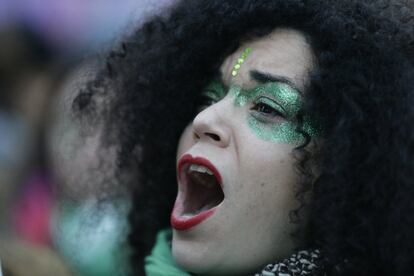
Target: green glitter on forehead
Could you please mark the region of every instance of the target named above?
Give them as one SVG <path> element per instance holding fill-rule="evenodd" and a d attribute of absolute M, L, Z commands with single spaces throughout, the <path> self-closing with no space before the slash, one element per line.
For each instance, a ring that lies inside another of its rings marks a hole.
<path fill-rule="evenodd" d="M 231 73 L 233 77 L 236 77 L 241 67 L 241 66 L 245 61 L 248 55 L 251 53 L 252 49 L 250 48 L 246 48 L 238 59 L 236 63 L 233 68 Z"/>

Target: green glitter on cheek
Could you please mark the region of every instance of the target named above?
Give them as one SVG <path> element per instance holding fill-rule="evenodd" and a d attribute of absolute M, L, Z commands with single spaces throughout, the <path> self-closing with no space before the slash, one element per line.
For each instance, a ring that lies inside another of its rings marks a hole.
<path fill-rule="evenodd" d="M 284 143 L 295 144 L 300 142 L 303 140 L 303 136 L 298 132 L 296 130 L 296 124 L 289 122 L 285 122 L 278 124 L 268 125 L 265 123 L 261 122 L 252 116 L 249 116 L 248 120 L 248 124 L 257 137 L 265 141 L 279 142 Z"/>
<path fill-rule="evenodd" d="M 250 128 L 256 136 L 265 141 L 268 141 L 284 143 L 295 144 L 297 145 L 303 143 L 305 139 L 304 135 L 297 131 L 297 124 L 293 122 L 283 122 L 278 124 L 276 123 L 271 124 L 263 122 L 256 118 L 252 115 L 249 115 L 248 120 L 248 124 Z M 303 132 L 307 133 L 311 138 L 315 138 L 320 137 L 322 132 L 321 127 L 312 120 L 309 116 L 305 116 L 303 126 Z"/>

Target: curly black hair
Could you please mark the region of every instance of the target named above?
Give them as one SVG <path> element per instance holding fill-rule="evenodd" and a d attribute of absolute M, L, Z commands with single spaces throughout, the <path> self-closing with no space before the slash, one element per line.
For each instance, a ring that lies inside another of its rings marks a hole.
<path fill-rule="evenodd" d="M 143 259 L 152 248 L 157 230 L 169 226 L 169 216 L 176 193 L 175 180 L 175 152 L 180 133 L 196 114 L 199 93 L 215 75 L 224 59 L 235 50 L 248 35 L 263 36 L 280 27 L 294 28 L 306 34 L 314 52 L 317 68 L 311 74 L 304 107 L 301 114 L 315 114 L 322 123 L 324 131 L 318 152 L 313 155 L 305 149 L 309 141 L 295 149 L 298 167 L 303 176 L 298 186 L 297 199 L 311 209 L 308 239 L 308 246 L 320 248 L 324 255 L 324 266 L 326 275 L 410 275 L 414 269 L 414 132 L 412 126 L 414 119 L 414 47 L 413 14 L 404 1 L 368 0 L 199 0 L 180 2 L 167 12 L 152 18 L 124 41 L 106 57 L 106 65 L 92 82 L 80 92 L 73 105 L 74 112 L 83 116 L 99 116 L 95 111 L 97 105 L 107 104 L 110 111 L 105 115 L 107 140 L 119 145 L 118 159 L 120 171 L 138 171 L 134 185 L 133 209 L 130 215 L 131 231 L 129 239 L 134 251 L 132 264 L 137 274 L 143 274 Z M 312 202 L 306 203 L 303 196 L 312 189 Z M 310 167 L 316 165 L 318 175 L 313 175 Z"/>

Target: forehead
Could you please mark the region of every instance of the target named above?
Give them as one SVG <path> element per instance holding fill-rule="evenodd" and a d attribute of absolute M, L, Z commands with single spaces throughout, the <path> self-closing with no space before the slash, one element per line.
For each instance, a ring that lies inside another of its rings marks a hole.
<path fill-rule="evenodd" d="M 220 69 L 223 81 L 227 85 L 235 84 L 247 88 L 251 88 L 258 84 L 251 78 L 250 71 L 259 71 L 263 73 L 285 78 L 291 81 L 297 87 L 301 89 L 306 85 L 308 74 L 313 68 L 313 53 L 311 47 L 308 43 L 304 34 L 298 31 L 291 29 L 276 29 L 266 36 L 244 42 L 239 49 L 225 59 Z M 251 48 L 251 52 L 245 60 L 236 77 L 232 76 L 232 71 L 234 66 L 246 48 Z"/>

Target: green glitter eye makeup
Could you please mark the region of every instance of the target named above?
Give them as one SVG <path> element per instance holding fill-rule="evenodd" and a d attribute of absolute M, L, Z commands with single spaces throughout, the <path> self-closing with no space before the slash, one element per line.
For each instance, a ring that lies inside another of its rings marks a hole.
<path fill-rule="evenodd" d="M 254 106 L 253 104 L 252 110 L 256 111 L 259 117 L 265 117 L 270 119 L 275 117 L 278 116 L 285 118 L 285 110 L 277 103 L 273 100 L 267 97 L 260 97 L 254 101 Z"/>
<path fill-rule="evenodd" d="M 205 88 L 202 94 L 203 95 L 207 97 L 216 102 L 222 99 L 226 96 L 227 92 L 226 88 L 224 86 L 220 81 L 216 80 L 214 80 Z"/>
<path fill-rule="evenodd" d="M 264 103 L 275 109 L 281 113 L 287 118 L 293 118 L 297 113 L 300 109 L 301 105 L 301 98 L 300 93 L 289 86 L 290 85 L 274 82 L 260 85 L 255 88 L 247 90 L 244 90 L 236 86 L 232 86 L 230 89 L 230 93 L 232 93 L 235 97 L 235 106 L 244 106 L 249 102 L 256 101 L 257 104 L 257 99 L 263 99 Z"/>
<path fill-rule="evenodd" d="M 301 142 L 304 138 L 302 134 L 297 131 L 297 125 L 295 119 L 302 105 L 300 93 L 286 84 L 277 82 L 269 82 L 252 89 L 246 90 L 236 86 L 231 86 L 229 92 L 235 97 L 234 102 L 235 106 L 243 107 L 249 104 L 253 105 L 247 117 L 247 122 L 249 127 L 257 137 L 263 140 L 268 141 L 296 144 Z M 312 137 L 317 136 L 319 133 L 308 116 L 306 116 L 304 121 L 303 130 Z"/>
<path fill-rule="evenodd" d="M 302 106 L 302 99 L 300 93 L 289 85 L 281 82 L 268 82 L 251 89 L 244 89 L 236 85 L 232 85 L 228 88 L 218 80 L 213 80 L 204 90 L 202 95 L 206 100 L 200 109 L 200 111 L 213 104 L 223 99 L 228 93 L 234 97 L 234 107 L 244 107 L 247 113 L 246 122 L 251 131 L 262 140 L 283 143 L 298 144 L 304 141 L 304 135 L 297 131 L 298 124 L 296 120 L 296 117 Z M 312 137 L 316 137 L 320 135 L 320 130 L 314 120 L 309 116 L 304 116 L 303 131 Z"/>
<path fill-rule="evenodd" d="M 284 111 L 287 118 L 292 118 L 296 116 L 299 111 L 301 107 L 301 97 L 299 92 L 289 87 L 288 85 L 279 83 L 270 83 L 263 86 L 257 87 L 257 94 L 266 94 L 268 93 L 277 101 Z"/>
<path fill-rule="evenodd" d="M 225 97 L 227 93 L 227 91 L 223 84 L 219 81 L 218 80 L 214 80 L 202 91 L 199 104 L 198 107 L 198 112 L 200 112 L 209 106 L 219 101 Z"/>

